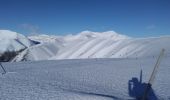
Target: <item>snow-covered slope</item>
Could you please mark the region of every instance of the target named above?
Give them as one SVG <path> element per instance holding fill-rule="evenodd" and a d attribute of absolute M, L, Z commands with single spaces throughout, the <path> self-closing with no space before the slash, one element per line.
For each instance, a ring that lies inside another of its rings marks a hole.
<path fill-rule="evenodd" d="M 47 60 L 52 57 L 56 54 L 57 54 L 59 50 L 61 47 L 61 45 L 56 42 L 52 42 L 54 43 L 44 43 L 33 46 L 28 48 L 22 52 L 17 56 L 13 59 L 13 62 L 24 61 L 32 61 L 43 60 Z"/>
<path fill-rule="evenodd" d="M 168 43 L 170 43 L 170 36 L 163 37 L 151 38 L 141 38 L 137 39 L 118 34 L 111 31 L 102 33 L 85 31 L 77 35 L 61 36 L 49 36 L 45 35 L 35 36 L 30 37 L 30 39 L 41 42 L 42 43 L 32 46 L 31 46 L 18 55 L 13 61 L 32 60 L 27 62 L 9 63 L 2 63 L 7 73 L 2 75 L 0 74 L 0 100 L 20 100 L 18 99 L 27 100 L 116 100 L 114 99 L 123 100 L 136 99 L 142 96 L 152 71 L 157 58 L 162 48 L 165 48 L 165 55 L 158 71 L 157 75 L 148 95 L 148 100 L 168 100 L 170 97 L 170 74 L 169 76 L 170 68 L 169 64 L 170 58 L 170 47 Z M 35 60 L 47 60 L 43 61 L 32 62 Z M 2 67 L 0 67 L 0 73 L 2 73 L 3 71 Z M 86 59 L 88 58 L 96 58 L 94 59 Z M 57 59 L 64 59 L 62 60 L 55 60 Z"/>
<path fill-rule="evenodd" d="M 15 32 L 14 32 L 7 30 L 0 30 L 0 54 L 1 54 L 7 51 L 18 51 L 27 47 L 31 47 L 29 46 L 33 45 L 33 41 L 32 43 L 29 39 L 22 35 Z"/>
<path fill-rule="evenodd" d="M 3 75 L 0 74 L 0 99 L 3 100 L 64 100 L 125 100 L 134 99 L 141 96 L 146 87 L 146 84 L 148 81 L 157 58 L 137 58 L 139 59 L 131 58 L 118 58 L 116 59 L 94 59 L 72 60 L 68 60 L 46 61 L 29 62 L 9 63 L 3 63 L 3 65 L 6 69 L 7 73 Z M 148 100 L 169 100 L 170 96 L 170 76 L 169 71 L 170 73 L 170 68 L 169 64 L 170 58 L 165 56 L 164 56 L 154 82 L 153 83 L 152 88 L 149 93 Z M 0 68 L 0 72 L 2 72 L 1 67 Z"/>
<path fill-rule="evenodd" d="M 168 43 L 170 43 L 170 36 L 161 37 L 149 38 L 131 38 L 127 36 L 123 35 L 121 35 L 113 31 L 104 32 L 98 33 L 100 32 L 95 32 L 85 31 L 76 35 L 58 36 L 50 36 L 46 35 L 34 36 L 30 37 L 30 39 L 41 42 L 41 44 L 34 46 L 31 47 L 26 50 L 13 60 L 14 61 L 21 61 L 21 59 L 30 60 L 34 61 L 35 60 L 45 60 L 66 59 L 71 59 L 92 58 L 127 58 L 132 57 L 130 58 L 147 57 L 155 57 L 155 55 L 159 53 L 160 49 L 164 48 L 167 50 L 167 54 L 170 55 L 170 47 Z"/>

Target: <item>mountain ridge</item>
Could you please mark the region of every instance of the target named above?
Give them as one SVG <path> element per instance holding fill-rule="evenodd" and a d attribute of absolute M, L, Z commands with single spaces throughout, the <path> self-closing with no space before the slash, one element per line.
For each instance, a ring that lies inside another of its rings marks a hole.
<path fill-rule="evenodd" d="M 103 35 L 111 31 L 99 33 L 100 32 L 93 32 L 92 35 L 90 31 L 84 31 L 86 32 L 82 32 L 79 34 L 75 35 L 59 36 L 55 36 L 43 35 L 28 37 L 33 40 L 41 42 L 41 44 L 28 48 L 29 53 L 25 53 L 25 60 L 37 60 L 47 60 L 68 59 L 74 59 L 105 58 L 128 58 L 149 57 L 156 57 L 159 53 L 162 48 L 165 48 L 167 51 L 168 56 L 170 53 L 170 48 L 167 43 L 170 42 L 170 36 L 157 37 L 141 38 L 134 38 L 118 34 L 118 38 L 114 37 L 115 34 L 111 35 L 109 35 L 115 32 L 108 33 L 110 34 L 102 37 L 101 34 Z M 20 61 L 22 57 L 23 56 L 19 57 L 19 56 L 13 61 Z M 86 36 L 90 34 L 92 36 Z"/>
<path fill-rule="evenodd" d="M 29 61 L 48 60 L 69 59 L 73 59 L 106 58 L 128 58 L 149 57 L 156 57 L 159 53 L 162 48 L 165 48 L 167 52 L 166 52 L 168 56 L 170 53 L 170 48 L 168 44 L 170 41 L 170 36 L 153 37 L 145 38 L 134 38 L 124 35 L 119 34 L 113 31 L 99 32 L 85 31 L 78 33 L 80 34 L 72 35 L 61 36 L 49 35 L 43 35 L 31 36 L 27 37 L 21 34 L 7 30 L 0 30 L 0 35 L 1 33 L 0 40 L 1 41 L 0 45 L 4 50 L 0 50 L 4 52 L 7 51 L 17 51 L 22 50 L 12 61 Z M 35 44 L 34 41 L 38 43 L 39 44 Z"/>

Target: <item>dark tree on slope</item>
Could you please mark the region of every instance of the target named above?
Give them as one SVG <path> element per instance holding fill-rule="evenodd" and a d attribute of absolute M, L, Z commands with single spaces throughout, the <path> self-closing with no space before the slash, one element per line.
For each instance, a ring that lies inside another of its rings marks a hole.
<path fill-rule="evenodd" d="M 21 52 L 26 49 L 22 49 L 18 51 L 7 51 L 0 55 L 0 62 L 9 62 L 10 61 L 15 57 Z"/>

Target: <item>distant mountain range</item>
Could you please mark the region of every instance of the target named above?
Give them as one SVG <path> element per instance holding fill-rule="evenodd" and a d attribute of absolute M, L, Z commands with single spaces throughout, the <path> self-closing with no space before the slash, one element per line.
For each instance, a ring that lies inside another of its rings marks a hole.
<path fill-rule="evenodd" d="M 134 38 L 127 36 L 119 34 L 113 31 L 102 32 L 98 32 L 84 31 L 76 35 L 57 36 L 47 35 L 40 35 L 27 37 L 12 31 L 4 30 L 0 30 L 0 53 L 2 54 L 7 51 L 18 51 L 22 50 L 21 52 L 17 53 L 17 55 L 10 61 L 30 61 L 47 60 L 68 59 L 74 59 L 95 58 L 128 58 L 149 57 L 156 57 L 159 53 L 162 48 L 166 49 L 167 56 L 170 55 L 170 47 L 168 43 L 170 43 L 170 36 L 166 36 L 149 38 Z"/>

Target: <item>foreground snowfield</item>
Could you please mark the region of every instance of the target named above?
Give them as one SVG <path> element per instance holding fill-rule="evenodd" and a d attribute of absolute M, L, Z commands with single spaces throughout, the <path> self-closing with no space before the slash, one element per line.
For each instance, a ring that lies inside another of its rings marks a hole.
<path fill-rule="evenodd" d="M 0 75 L 0 99 L 3 100 L 104 100 L 125 99 L 134 99 L 133 90 L 131 92 L 129 89 L 129 81 L 131 81 L 134 85 L 136 81 L 131 79 L 137 78 L 139 80 L 140 74 L 142 77 L 142 83 L 147 83 L 156 61 L 156 57 L 147 57 L 143 58 L 122 58 L 116 59 L 112 58 L 108 59 L 88 59 L 80 60 L 80 59 L 49 61 L 26 62 L 10 63 L 2 63 L 7 71 L 6 75 Z M 165 56 L 162 62 L 152 87 L 154 95 L 150 95 L 150 100 L 157 98 L 165 100 L 170 99 L 170 73 L 169 75 L 170 69 L 170 64 L 169 66 L 170 57 Z M 138 92 L 141 91 L 140 88 L 136 88 Z M 140 87 L 140 83 L 135 86 Z M 1 73 L 3 71 L 0 69 Z"/>

